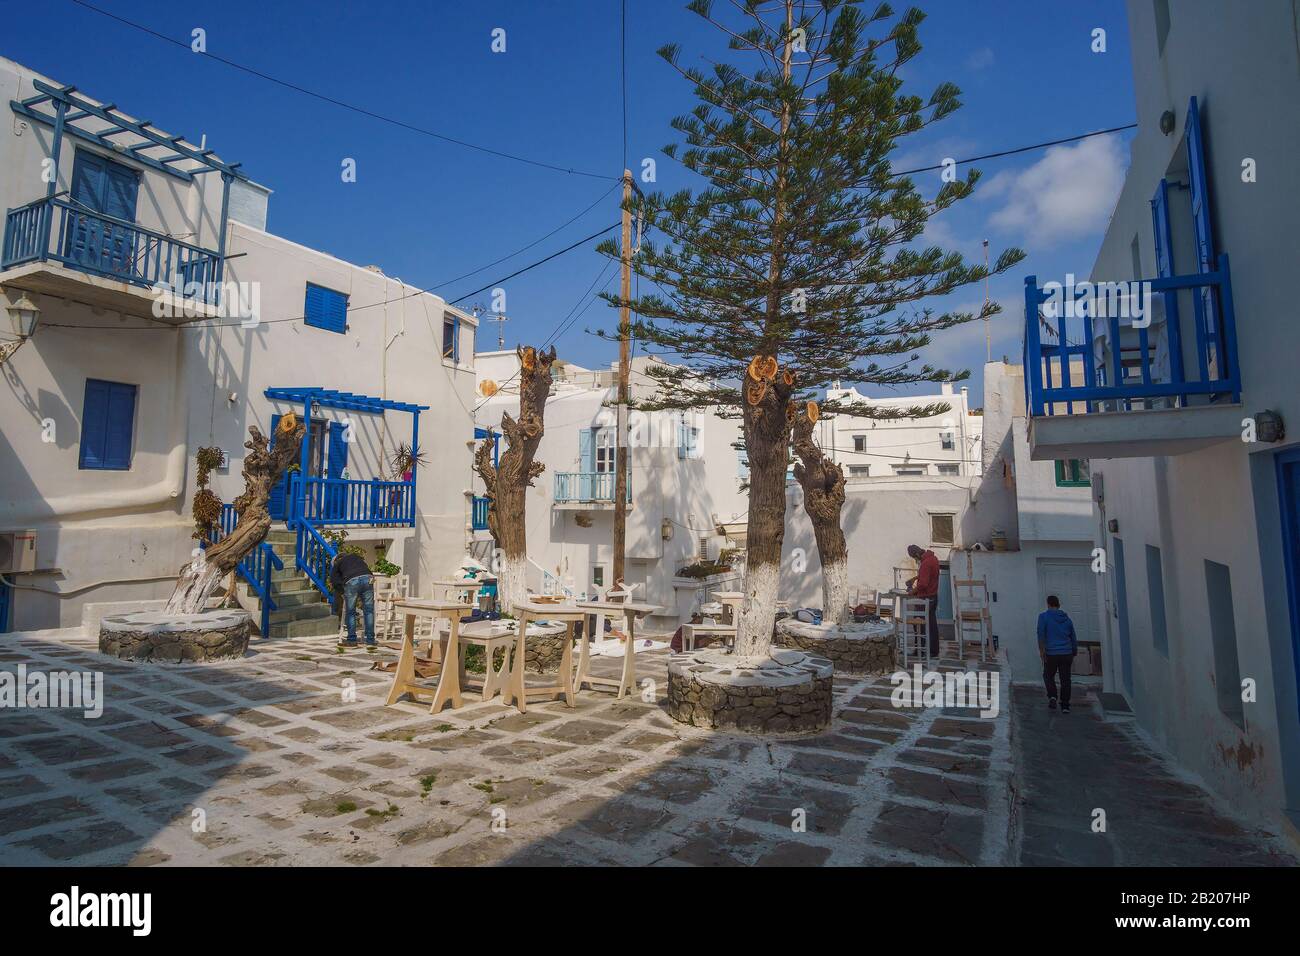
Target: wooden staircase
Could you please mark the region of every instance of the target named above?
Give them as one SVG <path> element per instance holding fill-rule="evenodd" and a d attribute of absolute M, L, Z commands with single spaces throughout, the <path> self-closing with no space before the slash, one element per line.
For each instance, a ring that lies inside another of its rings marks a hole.
<path fill-rule="evenodd" d="M 272 529 L 265 539 L 284 563 L 284 570 L 271 572 L 271 594 L 276 606 L 270 615 L 269 637 L 273 638 L 336 635 L 339 626 L 337 617 L 324 597 L 298 568 L 296 562 L 296 533 L 279 526 Z M 246 582 L 240 581 L 241 602 L 245 608 L 257 608 L 260 612 L 261 600 Z"/>

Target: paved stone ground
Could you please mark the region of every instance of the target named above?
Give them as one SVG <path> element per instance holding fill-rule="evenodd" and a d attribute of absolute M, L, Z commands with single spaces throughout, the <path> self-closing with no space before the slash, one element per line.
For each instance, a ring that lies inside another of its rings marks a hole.
<path fill-rule="evenodd" d="M 391 678 L 368 667 L 392 652 L 338 651 L 322 637 L 256 642 L 245 660 L 196 665 L 140 665 L 106 659 L 74 631 L 8 635 L 0 648 L 0 666 L 104 671 L 107 703 L 101 719 L 55 710 L 0 711 L 0 863 L 155 864 L 642 864 L 729 865 L 994 864 L 1007 861 L 1010 757 L 1008 717 L 892 708 L 884 679 L 835 679 L 835 723 L 822 736 L 761 741 L 678 725 L 665 714 L 667 651 L 638 655 L 638 674 L 655 682 L 651 701 L 584 690 L 573 711 L 557 702 L 531 706 L 526 716 L 494 703 L 477 703 L 433 717 L 415 703 L 382 706 Z M 598 657 L 593 670 L 612 675 L 622 662 Z M 356 701 L 344 701 L 343 686 L 355 680 Z"/>
<path fill-rule="evenodd" d="M 1200 787 L 1180 775 L 1139 737 L 1131 721 L 1105 721 L 1096 700 L 1096 685 L 1077 687 L 1070 715 L 1048 710 L 1041 688 L 1017 684 L 1013 694 L 1013 731 L 1019 864 L 1031 866 L 1089 865 L 1100 866 L 1221 866 L 1296 865 L 1297 859 L 1283 843 L 1266 832 L 1238 823 L 1219 810 Z M 1094 810 L 1105 811 L 1105 832 L 1093 831 Z"/>

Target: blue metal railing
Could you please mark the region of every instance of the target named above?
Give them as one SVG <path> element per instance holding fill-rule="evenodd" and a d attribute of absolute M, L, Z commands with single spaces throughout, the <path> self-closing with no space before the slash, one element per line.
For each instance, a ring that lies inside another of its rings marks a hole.
<path fill-rule="evenodd" d="M 302 494 L 298 514 L 318 526 L 327 525 L 360 524 L 415 527 L 415 496 L 413 482 L 374 480 L 363 480 L 308 477 L 304 485 L 299 478 L 290 478 L 289 497 Z"/>
<path fill-rule="evenodd" d="M 283 562 L 268 542 L 262 541 L 253 551 L 238 563 L 236 570 L 260 599 L 261 609 L 261 633 L 264 638 L 269 635 L 270 614 L 277 608 L 272 596 L 272 571 L 283 570 Z M 239 520 L 233 504 L 227 503 L 223 505 L 219 526 L 211 531 L 208 541 L 202 543 L 203 547 L 217 542 L 231 533 Z"/>
<path fill-rule="evenodd" d="M 300 520 L 297 524 L 296 558 L 297 566 L 326 598 L 332 602 L 333 596 L 329 586 L 329 579 L 337 551 L 319 532 L 310 521 Z"/>
<path fill-rule="evenodd" d="M 54 260 L 82 272 L 116 279 L 150 288 L 159 285 L 168 286 L 184 299 L 216 304 L 221 280 L 221 255 L 59 198 L 45 198 L 7 211 L 0 267 L 6 269 L 29 262 Z"/>
<path fill-rule="evenodd" d="M 560 472 L 555 474 L 554 501 L 558 503 L 577 502 L 614 502 L 615 474 L 611 472 L 580 472 L 574 473 Z M 627 501 L 632 500 L 630 475 L 627 490 Z"/>
<path fill-rule="evenodd" d="M 488 498 L 484 496 L 474 496 L 472 500 L 472 519 L 471 524 L 472 530 L 488 530 L 488 517 L 490 502 Z"/>
<path fill-rule="evenodd" d="M 1153 407 L 1188 407 L 1197 399 L 1208 402 L 1224 396 L 1239 402 L 1241 386 L 1228 254 L 1219 255 L 1217 271 L 1145 280 L 1153 296 L 1162 296 L 1167 369 L 1159 369 L 1151 328 L 1135 325 L 1136 343 L 1124 344 L 1121 323 L 1133 321 L 1113 314 L 1095 317 L 1102 334 L 1094 326 L 1093 309 L 1059 309 L 1045 321 L 1039 309 L 1051 296 L 1038 287 L 1035 275 L 1025 279 L 1025 332 L 1023 353 L 1026 402 L 1031 416 L 1043 416 L 1141 410 Z M 1185 372 L 1178 292 L 1191 291 L 1195 332 L 1195 375 Z M 1103 343 L 1103 356 L 1094 354 L 1094 339 Z M 1044 341 L 1044 322 L 1055 327 L 1046 330 L 1052 341 Z M 1081 372 L 1083 381 L 1077 384 L 1074 377 Z"/>

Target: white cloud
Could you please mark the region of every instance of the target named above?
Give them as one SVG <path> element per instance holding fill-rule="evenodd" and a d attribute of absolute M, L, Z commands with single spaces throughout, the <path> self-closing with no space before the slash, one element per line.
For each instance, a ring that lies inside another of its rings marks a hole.
<path fill-rule="evenodd" d="M 966 58 L 966 65 L 969 69 L 978 71 L 986 68 L 992 65 L 995 61 L 995 55 L 991 48 L 985 46 L 974 51 Z"/>
<path fill-rule="evenodd" d="M 1005 202 L 989 219 L 990 225 L 1004 232 L 1023 237 L 1028 244 L 1041 248 L 1098 232 L 1108 220 L 1122 186 L 1126 162 L 1122 140 L 1114 134 L 1083 140 L 1075 144 L 1050 147 L 1038 162 L 1021 171 L 1000 173 L 976 190 L 976 195 L 984 199 L 1004 198 Z"/>

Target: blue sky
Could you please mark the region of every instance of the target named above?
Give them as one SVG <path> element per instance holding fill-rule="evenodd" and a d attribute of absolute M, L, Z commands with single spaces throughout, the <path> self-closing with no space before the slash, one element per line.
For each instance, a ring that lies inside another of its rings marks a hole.
<path fill-rule="evenodd" d="M 449 136 L 562 167 L 609 175 L 610 181 L 514 162 L 412 132 L 275 85 L 125 26 L 67 0 L 22 5 L 5 1 L 0 53 L 193 140 L 206 133 L 209 145 L 272 189 L 270 231 L 426 288 L 470 272 L 537 240 L 596 202 L 591 212 L 519 255 L 437 291 L 452 300 L 618 220 L 616 192 L 605 194 L 624 166 L 619 0 L 429 2 L 272 4 L 239 0 L 191 9 L 153 0 L 91 0 L 96 5 L 182 41 L 201 26 L 211 52 L 287 81 Z M 1132 122 L 1134 111 L 1123 0 L 1083 4 L 1061 0 L 928 0 L 920 53 L 904 77 L 922 95 L 945 79 L 962 88 L 964 108 L 897 150 L 902 169 L 933 164 Z M 1023 275 L 1037 273 L 1042 279 L 1089 272 L 1127 162 L 1126 135 L 979 163 L 985 177 L 975 195 L 934 223 L 930 237 L 978 259 L 986 235 L 993 251 L 1019 244 L 1030 256 L 1013 274 L 993 281 L 990 295 L 1009 306 L 993 327 L 993 354 L 1019 361 Z M 689 90 L 654 52 L 667 41 L 682 44 L 684 60 L 723 52 L 719 35 L 675 0 L 629 0 L 627 33 L 628 163 L 637 171 L 646 155 L 658 161 L 658 187 L 671 190 L 690 183 L 686 173 L 659 151 L 675 137 L 668 120 L 694 105 Z M 580 248 L 503 285 L 508 295 L 507 343 L 542 340 L 574 309 L 605 264 L 590 248 Z M 613 311 L 598 301 L 558 341 L 562 356 L 583 365 L 605 364 L 614 350 L 583 331 L 613 324 Z M 926 354 L 937 364 L 973 370 L 972 394 L 979 395 L 984 332 L 969 326 L 942 333 Z M 952 302 L 977 308 L 984 290 L 972 288 Z M 1093 29 L 1106 29 L 1107 52 L 1090 51 Z M 341 162 L 356 159 L 357 183 L 342 182 Z M 495 347 L 496 325 L 484 324 L 478 347 Z M 506 30 L 506 53 L 491 52 L 493 29 Z M 487 292 L 464 302 L 490 304 Z"/>

